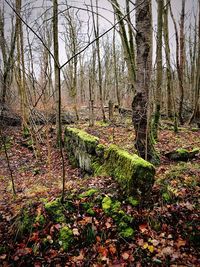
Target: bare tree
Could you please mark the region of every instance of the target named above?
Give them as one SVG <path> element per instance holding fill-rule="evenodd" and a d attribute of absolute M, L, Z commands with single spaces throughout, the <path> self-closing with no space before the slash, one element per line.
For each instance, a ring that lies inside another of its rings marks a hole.
<path fill-rule="evenodd" d="M 156 141 L 157 139 L 158 126 L 160 117 L 161 99 L 162 77 L 162 71 L 163 73 L 162 64 L 162 40 L 163 16 L 163 0 L 158 0 L 157 3 L 158 7 L 157 14 L 157 36 L 156 43 L 157 41 L 156 52 L 156 88 L 155 107 L 155 111 L 153 123 L 152 128 L 152 130 L 153 137 Z"/>
<path fill-rule="evenodd" d="M 196 62 L 196 71 L 195 88 L 195 98 L 193 111 L 192 115 L 190 119 L 190 123 L 196 119 L 199 126 L 200 126 L 200 66 L 199 68 L 200 64 L 200 0 L 198 2 L 199 6 L 198 23 L 198 48 Z"/>
<path fill-rule="evenodd" d="M 1 88 L 2 88 L 1 92 L 1 96 L 0 100 L 2 104 L 5 104 L 7 95 L 11 85 L 14 67 L 14 54 L 16 45 L 17 29 L 17 18 L 15 24 L 12 23 L 11 37 L 10 44 L 6 41 L 5 32 L 5 25 L 4 10 L 4 6 L 0 8 L 0 47 L 3 61 L 2 78 L 0 82 L 1 82 Z"/>
<path fill-rule="evenodd" d="M 100 103 L 102 115 L 103 120 L 105 123 L 106 119 L 104 105 L 103 91 L 102 82 L 102 70 L 100 54 L 100 45 L 98 35 L 99 37 L 99 23 L 98 6 L 98 0 L 96 0 L 96 19 L 95 21 L 94 9 L 91 0 L 91 6 L 92 12 L 93 24 L 94 34 L 96 41 L 96 50 L 97 54 L 98 68 L 98 83 L 99 89 Z"/>

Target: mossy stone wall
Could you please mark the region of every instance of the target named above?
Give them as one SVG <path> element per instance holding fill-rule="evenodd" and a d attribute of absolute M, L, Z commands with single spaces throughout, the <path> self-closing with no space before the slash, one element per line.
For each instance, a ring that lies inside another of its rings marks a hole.
<path fill-rule="evenodd" d="M 95 150 L 99 142 L 98 138 L 88 134 L 84 131 L 76 128 L 72 128 L 68 127 L 65 130 L 65 147 L 68 153 L 69 159 L 72 164 L 75 165 L 88 172 L 91 173 L 93 172 L 92 166 L 92 162 L 93 162 L 96 156 L 96 154 Z"/>
<path fill-rule="evenodd" d="M 145 194 L 151 191 L 154 181 L 155 170 L 154 166 L 150 163 L 141 158 L 135 154 L 132 155 L 125 151 L 114 145 L 107 147 L 99 143 L 99 139 L 98 138 L 88 134 L 85 131 L 74 128 L 67 127 L 65 130 L 65 147 L 67 151 L 71 163 L 75 163 L 81 168 L 86 171 L 95 175 L 102 176 L 108 175 L 115 178 L 128 195 Z"/>

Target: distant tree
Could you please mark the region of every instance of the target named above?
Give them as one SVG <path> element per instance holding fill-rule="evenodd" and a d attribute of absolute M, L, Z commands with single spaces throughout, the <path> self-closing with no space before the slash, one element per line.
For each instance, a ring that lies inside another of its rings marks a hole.
<path fill-rule="evenodd" d="M 196 61 L 196 75 L 194 91 L 194 96 L 195 94 L 194 100 L 194 104 L 193 111 L 192 115 L 190 119 L 190 123 L 191 123 L 195 120 L 196 120 L 199 127 L 200 127 L 200 66 L 199 68 L 200 64 L 200 0 L 198 2 L 199 9 L 198 20 L 198 41 L 197 39 L 198 47 Z"/>
<path fill-rule="evenodd" d="M 6 40 L 5 33 L 5 15 L 4 5 L 0 7 L 0 48 L 2 57 L 3 65 L 2 70 L 1 68 L 2 73 L 1 78 L 1 91 L 0 102 L 5 105 L 7 96 L 10 90 L 10 87 L 12 82 L 14 66 L 14 54 L 16 46 L 17 30 L 17 17 L 15 23 L 13 23 L 14 18 L 10 18 L 12 19 L 12 25 L 10 43 Z"/>
<path fill-rule="evenodd" d="M 183 116 L 182 112 L 183 108 L 184 92 L 184 87 L 183 83 L 184 83 L 183 79 L 184 71 L 184 59 L 185 61 L 184 52 L 185 47 L 184 49 L 185 44 L 184 37 L 184 33 L 185 13 L 185 0 L 182 0 L 182 5 L 180 23 L 180 34 L 178 34 L 178 29 L 176 21 L 173 14 L 170 2 L 169 0 L 170 10 L 171 17 L 174 25 L 175 32 L 176 48 L 176 64 L 178 77 L 179 85 L 179 99 L 178 115 L 180 124 L 183 124 Z"/>
<path fill-rule="evenodd" d="M 162 75 L 163 71 L 162 66 L 162 41 L 163 21 L 163 0 L 158 0 L 157 3 L 158 7 L 157 8 L 157 25 L 156 52 L 156 87 L 155 106 L 155 111 L 153 120 L 152 129 L 153 138 L 156 140 L 157 140 L 157 135 L 160 116 L 161 100 L 162 78 L 163 79 Z"/>
<path fill-rule="evenodd" d="M 96 18 L 95 20 L 94 8 L 92 4 L 92 0 L 91 3 L 92 15 L 93 23 L 94 35 L 96 39 L 96 50 L 97 54 L 98 70 L 98 85 L 99 89 L 100 103 L 102 115 L 103 121 L 106 121 L 106 119 L 104 105 L 103 89 L 102 76 L 102 69 L 100 53 L 100 44 L 98 36 L 99 36 L 99 22 L 98 5 L 98 0 L 96 0 Z"/>

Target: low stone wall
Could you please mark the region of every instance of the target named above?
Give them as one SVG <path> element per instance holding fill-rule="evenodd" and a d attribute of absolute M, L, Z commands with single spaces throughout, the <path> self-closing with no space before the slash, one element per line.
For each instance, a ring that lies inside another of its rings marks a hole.
<path fill-rule="evenodd" d="M 114 145 L 107 147 L 99 143 L 99 138 L 93 136 L 80 129 L 66 127 L 65 132 L 65 146 L 70 162 L 81 168 L 87 172 L 92 173 L 98 176 L 112 176 L 116 180 L 117 180 L 121 187 L 126 191 L 127 195 L 140 194 L 144 194 L 150 191 L 153 185 L 154 181 L 155 170 L 154 166 L 150 163 L 141 158 L 135 154 L 132 155 Z"/>

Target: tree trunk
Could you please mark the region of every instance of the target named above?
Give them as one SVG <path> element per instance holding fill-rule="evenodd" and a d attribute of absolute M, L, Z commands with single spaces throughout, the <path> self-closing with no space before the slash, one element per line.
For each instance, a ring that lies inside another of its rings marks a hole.
<path fill-rule="evenodd" d="M 59 62 L 59 54 L 58 35 L 58 4 L 57 0 L 53 0 L 53 31 L 54 51 L 54 61 L 55 81 L 55 88 L 56 94 L 57 100 L 56 98 L 57 104 L 56 120 L 57 132 L 57 142 L 59 146 L 60 150 L 60 154 L 62 163 L 62 189 L 61 202 L 65 201 L 64 200 L 65 186 L 65 178 L 66 172 L 65 174 L 64 158 L 63 151 L 62 132 L 61 113 L 61 83 L 60 72 L 61 70 Z"/>
<path fill-rule="evenodd" d="M 93 21 L 94 33 L 96 40 L 97 57 L 98 65 L 98 79 L 99 87 L 100 103 L 102 114 L 103 120 L 105 123 L 106 119 L 104 107 L 103 98 L 102 78 L 102 71 L 100 55 L 100 48 L 99 39 L 97 38 L 99 35 L 99 27 L 98 10 L 98 0 L 96 0 L 96 24 L 95 21 L 93 9 L 92 3 L 91 1 L 92 15 Z"/>
<path fill-rule="evenodd" d="M 61 133 L 62 135 L 61 122 L 61 97 L 60 86 L 61 86 L 60 82 L 60 78 L 59 59 L 59 53 L 58 34 L 58 5 L 57 0 L 54 0 L 53 3 L 53 32 L 54 52 L 54 62 L 55 82 L 55 88 L 57 112 L 56 113 L 56 121 L 57 137 L 57 141 L 59 146 L 61 145 L 60 142 L 62 140 Z"/>
<path fill-rule="evenodd" d="M 129 12 L 129 1 L 126 0 L 127 22 L 128 20 L 128 33 L 127 35 L 125 24 L 123 19 L 122 21 L 123 15 L 123 14 L 120 9 L 119 4 L 117 0 L 112 0 L 112 5 L 116 15 L 117 20 L 119 21 L 119 32 L 121 39 L 124 52 L 124 56 L 127 66 L 128 71 L 129 81 L 134 92 L 135 82 L 135 78 L 136 74 L 135 67 L 135 52 L 133 38 L 133 33 L 130 19 Z"/>
<path fill-rule="evenodd" d="M 116 28 L 114 28 L 113 37 L 113 59 L 114 67 L 115 83 L 115 87 L 117 100 L 118 108 L 120 108 L 121 104 L 120 94 L 119 87 L 119 83 L 118 78 L 119 80 L 117 66 L 116 50 L 116 42 L 115 44 L 116 36 Z M 114 24 L 115 22 L 115 14 L 114 16 Z"/>
<path fill-rule="evenodd" d="M 173 110 L 172 105 L 172 77 L 171 70 L 170 53 L 169 38 L 168 19 L 168 12 L 169 6 L 166 0 L 165 2 L 165 6 L 163 14 L 163 32 L 165 47 L 166 68 L 167 80 L 167 113 L 169 118 L 172 118 L 173 115 L 172 110 Z"/>
<path fill-rule="evenodd" d="M 152 28 L 151 5 L 151 0 L 142 1 L 144 0 L 136 0 L 136 29 L 137 31 L 136 35 L 137 57 L 136 61 L 137 65 L 136 80 L 136 93 L 132 104 L 133 114 L 132 118 L 135 130 L 135 146 L 140 156 L 152 162 L 158 162 L 158 157 L 155 151 L 152 143 L 150 129 L 148 119 L 148 109 L 149 89 L 151 76 L 152 64 Z"/>
<path fill-rule="evenodd" d="M 183 124 L 183 115 L 182 113 L 183 109 L 184 91 L 183 82 L 184 84 L 184 74 L 185 58 L 184 54 L 185 50 L 184 30 L 185 14 L 185 0 L 182 0 L 181 21 L 180 19 L 180 61 L 179 78 L 179 83 L 180 97 L 179 108 L 179 112 L 178 112 L 180 124 Z"/>
<path fill-rule="evenodd" d="M 152 128 L 153 139 L 157 140 L 159 120 L 160 118 L 161 95 L 162 81 L 162 34 L 163 22 L 162 18 L 163 10 L 163 0 L 158 0 L 157 3 L 158 7 L 157 16 L 157 36 L 156 61 L 156 92 L 155 103 L 156 101 L 155 107 L 155 111 L 153 123 Z"/>
<path fill-rule="evenodd" d="M 200 66 L 199 68 L 200 64 L 200 0 L 199 1 L 199 10 L 198 27 L 198 48 L 196 64 L 197 69 L 196 70 L 195 88 L 195 96 L 194 107 L 192 115 L 189 122 L 192 123 L 193 120 L 194 122 L 194 119 L 197 119 L 197 124 L 200 125 Z"/>

